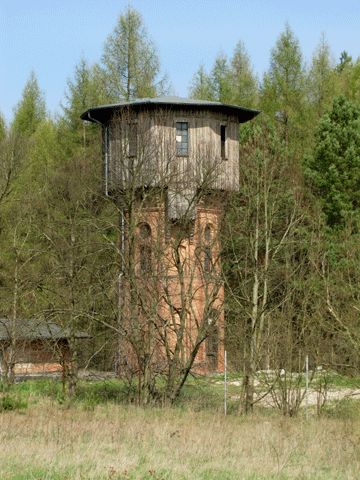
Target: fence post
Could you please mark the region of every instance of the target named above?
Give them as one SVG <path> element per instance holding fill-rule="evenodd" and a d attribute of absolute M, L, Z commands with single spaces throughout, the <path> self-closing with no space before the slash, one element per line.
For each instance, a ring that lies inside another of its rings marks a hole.
<path fill-rule="evenodd" d="M 306 410 L 305 414 L 306 416 L 306 420 L 308 420 L 308 396 L 309 378 L 309 359 L 308 355 L 306 355 L 305 360 L 305 379 L 306 383 L 305 388 L 305 406 Z"/>
<path fill-rule="evenodd" d="M 226 417 L 227 413 L 227 352 L 225 349 L 224 356 L 224 414 Z"/>

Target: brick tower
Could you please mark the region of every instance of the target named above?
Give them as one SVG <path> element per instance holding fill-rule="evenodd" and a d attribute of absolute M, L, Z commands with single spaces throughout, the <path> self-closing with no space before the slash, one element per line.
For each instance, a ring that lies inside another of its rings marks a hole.
<path fill-rule="evenodd" d="M 223 310 L 224 290 L 221 278 L 220 257 L 221 246 L 220 235 L 223 210 L 227 194 L 239 189 L 239 125 L 257 116 L 257 111 L 222 103 L 170 97 L 159 97 L 91 108 L 82 115 L 81 119 L 103 125 L 104 174 L 105 192 L 112 197 L 119 209 L 120 221 L 119 253 L 121 268 L 119 279 L 119 330 L 123 333 L 120 348 L 121 365 L 150 364 L 160 372 L 170 368 L 191 369 L 204 373 L 222 371 L 224 358 L 224 315 Z"/>

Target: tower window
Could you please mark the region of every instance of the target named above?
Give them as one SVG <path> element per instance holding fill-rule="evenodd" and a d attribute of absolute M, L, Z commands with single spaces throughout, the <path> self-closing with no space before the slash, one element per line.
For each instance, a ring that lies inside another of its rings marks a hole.
<path fill-rule="evenodd" d="M 210 224 L 208 224 L 205 226 L 204 233 L 204 238 L 207 243 L 209 243 L 212 239 L 212 228 Z"/>
<path fill-rule="evenodd" d="M 135 157 L 137 154 L 137 124 L 132 122 L 129 126 L 128 150 L 128 155 L 131 157 Z"/>
<path fill-rule="evenodd" d="M 207 273 L 211 273 L 212 269 L 212 255 L 211 248 L 210 246 L 206 246 L 204 250 L 204 272 Z"/>
<path fill-rule="evenodd" d="M 151 246 L 149 245 L 144 245 L 144 244 L 140 246 L 140 267 L 141 273 L 150 273 L 152 268 L 152 253 Z"/>
<path fill-rule="evenodd" d="M 139 231 L 141 240 L 145 240 L 150 239 L 151 235 L 151 230 L 150 226 L 146 223 L 142 223 L 139 227 Z"/>
<path fill-rule="evenodd" d="M 225 125 L 221 125 L 220 128 L 221 146 L 221 157 L 222 159 L 226 159 L 226 127 Z"/>
<path fill-rule="evenodd" d="M 184 156 L 188 155 L 189 147 L 188 124 L 188 122 L 176 122 L 176 154 L 179 156 Z"/>
<path fill-rule="evenodd" d="M 149 274 L 152 269 L 152 256 L 151 233 L 151 227 L 146 223 L 141 223 L 138 228 L 139 236 L 139 258 L 140 272 L 144 274 Z"/>
<path fill-rule="evenodd" d="M 212 248 L 213 233 L 212 226 L 211 224 L 206 224 L 204 230 L 204 240 L 205 244 L 204 249 L 204 261 L 203 268 L 205 273 L 211 273 L 213 267 Z"/>

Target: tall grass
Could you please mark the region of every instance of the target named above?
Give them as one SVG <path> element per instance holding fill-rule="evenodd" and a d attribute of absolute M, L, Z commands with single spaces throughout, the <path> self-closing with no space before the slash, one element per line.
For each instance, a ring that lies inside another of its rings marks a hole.
<path fill-rule="evenodd" d="M 67 407 L 50 397 L 39 399 L 30 405 L 26 411 L 7 411 L 0 414 L 0 478 L 16 480 L 79 479 L 126 479 L 173 480 L 198 479 L 202 480 L 263 479 L 358 479 L 360 470 L 360 418 L 336 418 L 290 419 L 275 415 L 268 417 L 257 415 L 247 418 L 236 416 L 225 416 L 207 411 L 195 411 L 191 409 L 149 409 L 120 405 L 110 402 L 95 405 L 90 411 L 81 402 Z"/>

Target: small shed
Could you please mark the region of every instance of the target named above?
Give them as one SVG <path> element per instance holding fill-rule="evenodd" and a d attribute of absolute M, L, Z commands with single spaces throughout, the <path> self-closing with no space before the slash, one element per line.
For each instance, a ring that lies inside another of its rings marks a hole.
<path fill-rule="evenodd" d="M 89 338 L 89 335 L 83 332 L 76 332 L 75 335 L 67 329 L 60 326 L 54 322 L 36 319 L 17 319 L 16 321 L 6 318 L 0 318 L 0 376 L 7 375 L 11 368 L 13 371 L 13 375 L 18 377 L 27 376 L 36 376 L 61 374 L 65 365 L 71 359 L 70 350 L 70 344 L 69 339 L 73 336 L 77 339 L 82 339 Z"/>

